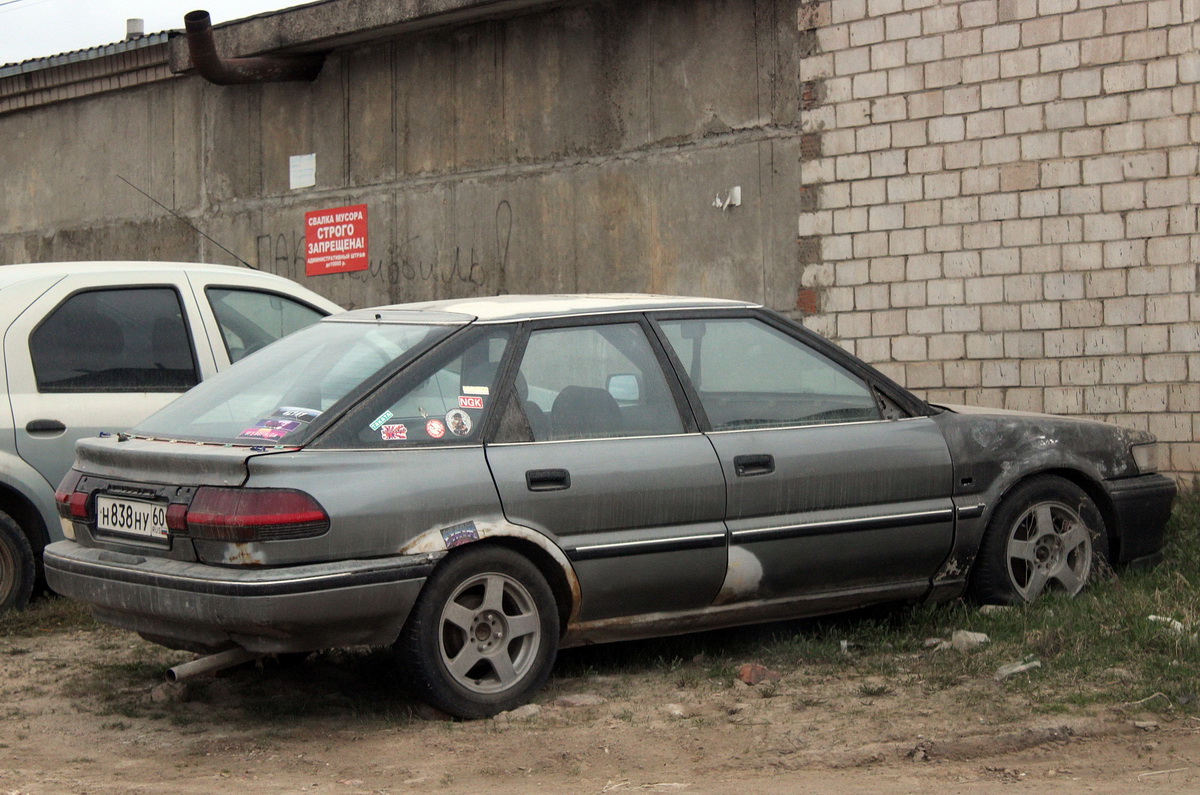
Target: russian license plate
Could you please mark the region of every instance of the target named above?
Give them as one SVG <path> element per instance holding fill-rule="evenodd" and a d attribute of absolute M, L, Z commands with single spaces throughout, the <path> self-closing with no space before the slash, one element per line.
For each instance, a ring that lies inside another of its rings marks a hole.
<path fill-rule="evenodd" d="M 101 531 L 134 535 L 159 540 L 166 540 L 168 536 L 168 529 L 166 521 L 166 505 L 144 501 L 114 498 L 97 494 L 96 503 L 97 529 Z"/>

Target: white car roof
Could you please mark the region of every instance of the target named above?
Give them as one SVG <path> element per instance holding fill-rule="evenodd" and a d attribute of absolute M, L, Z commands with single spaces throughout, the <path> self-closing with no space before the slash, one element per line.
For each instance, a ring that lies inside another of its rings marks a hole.
<path fill-rule="evenodd" d="M 371 319 L 395 321 L 420 321 L 422 315 L 441 318 L 443 322 L 456 315 L 466 320 L 472 318 L 482 322 L 493 322 L 670 309 L 675 310 L 725 308 L 755 308 L 761 304 L 727 299 L 643 294 L 558 294 L 554 295 L 512 295 L 442 300 L 393 305 L 352 311 L 338 317 L 348 321 Z"/>
<path fill-rule="evenodd" d="M 0 266 L 0 290 L 20 284 L 42 280 L 52 283 L 66 277 L 92 274 L 129 275 L 131 283 L 149 280 L 155 275 L 161 276 L 183 272 L 218 283 L 226 281 L 233 285 L 253 286 L 257 283 L 266 288 L 273 287 L 282 292 L 288 292 L 328 312 L 341 312 L 342 308 L 298 283 L 284 277 L 250 268 L 204 263 L 114 260 L 34 263 L 23 263 Z M 287 289 L 283 288 L 282 282 L 287 282 Z"/>

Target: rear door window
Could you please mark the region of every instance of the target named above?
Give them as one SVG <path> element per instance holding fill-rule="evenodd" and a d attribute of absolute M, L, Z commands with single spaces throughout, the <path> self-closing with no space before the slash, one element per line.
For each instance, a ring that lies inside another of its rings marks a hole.
<path fill-rule="evenodd" d="M 221 287 L 208 287 L 206 294 L 217 321 L 230 362 L 234 363 L 272 342 L 320 320 L 326 314 L 300 302 L 274 293 L 252 290 Z"/>
<path fill-rule="evenodd" d="M 146 288 L 94 290 L 76 293 L 57 306 L 30 335 L 29 347 L 39 393 L 103 392 L 181 392 L 200 382 L 189 330 L 177 291 L 167 287 Z"/>
<path fill-rule="evenodd" d="M 516 397 L 528 430 L 506 424 L 501 441 L 546 441 L 667 435 L 684 433 L 684 427 L 675 400 L 656 356 L 641 327 L 636 322 L 538 330 L 531 333 L 516 380 Z"/>

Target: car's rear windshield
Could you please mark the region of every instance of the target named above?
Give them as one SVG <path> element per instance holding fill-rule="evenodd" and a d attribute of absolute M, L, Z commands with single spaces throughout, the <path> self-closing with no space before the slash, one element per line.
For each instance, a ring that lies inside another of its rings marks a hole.
<path fill-rule="evenodd" d="M 412 357 L 449 335 L 456 327 L 443 325 L 387 324 L 326 321 L 310 326 L 284 338 L 200 384 L 132 429 L 135 436 L 253 445 L 298 445 L 306 442 L 317 419 L 334 404 L 402 357 Z"/>

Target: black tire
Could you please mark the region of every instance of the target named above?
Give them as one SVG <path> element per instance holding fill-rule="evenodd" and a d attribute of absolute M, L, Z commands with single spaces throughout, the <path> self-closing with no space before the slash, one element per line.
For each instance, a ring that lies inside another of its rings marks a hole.
<path fill-rule="evenodd" d="M 26 608 L 32 593 L 36 577 L 35 561 L 31 545 L 19 526 L 8 514 L 0 511 L 0 613 Z"/>
<path fill-rule="evenodd" d="M 1056 589 L 1073 596 L 1079 593 L 1107 562 L 1108 537 L 1104 520 L 1092 499 L 1078 486 L 1058 476 L 1040 475 L 1019 483 L 1001 502 L 987 526 L 972 574 L 971 590 L 977 600 L 984 603 L 1015 605 L 1033 602 L 1048 589 Z"/>
<path fill-rule="evenodd" d="M 547 681 L 556 656 L 559 638 L 559 619 L 555 597 L 541 572 L 524 556 L 503 547 L 480 546 L 455 553 L 432 574 L 424 587 L 392 652 L 411 678 L 415 696 L 452 716 L 469 719 L 487 717 L 523 704 Z"/>

